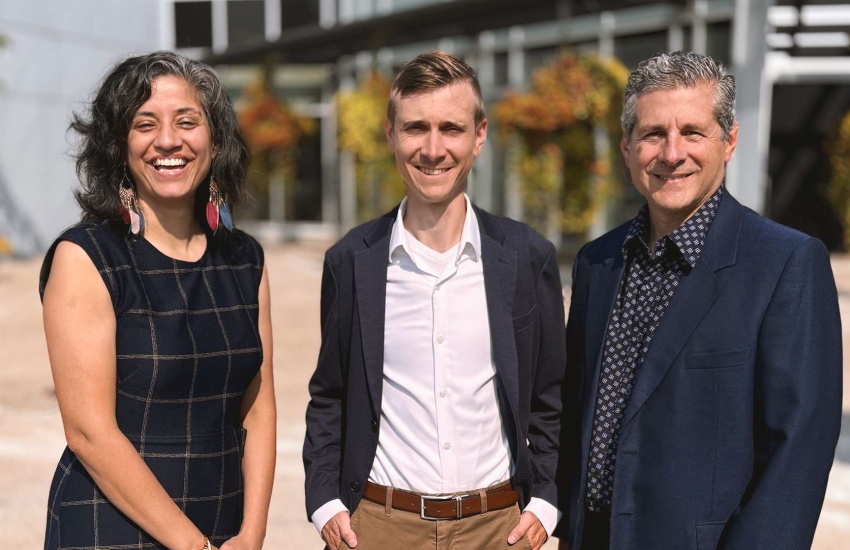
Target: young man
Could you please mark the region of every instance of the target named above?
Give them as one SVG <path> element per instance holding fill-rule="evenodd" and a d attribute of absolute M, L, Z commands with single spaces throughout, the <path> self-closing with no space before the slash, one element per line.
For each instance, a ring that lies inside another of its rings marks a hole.
<path fill-rule="evenodd" d="M 465 193 L 468 175 L 486 137 L 487 127 L 480 90 L 471 67 L 442 51 L 418 56 L 403 67 L 392 87 L 385 132 L 408 196 L 395 211 L 356 228 L 326 253 L 322 290 L 322 344 L 317 369 L 311 381 L 304 452 L 307 512 L 329 547 L 385 550 L 389 548 L 487 550 L 512 547 L 540 549 L 557 521 L 555 482 L 560 420 L 560 387 L 565 366 L 564 311 L 555 247 L 525 225 L 489 214 L 472 205 Z"/>
<path fill-rule="evenodd" d="M 561 545 L 574 550 L 742 549 L 797 550 L 811 545 L 839 432 L 841 414 L 842 342 L 836 291 L 827 251 L 818 240 L 771 222 L 739 204 L 722 185 L 726 165 L 735 150 L 738 128 L 734 113 L 735 83 L 718 61 L 695 53 L 660 54 L 642 63 L 631 75 L 624 96 L 622 152 L 633 182 L 647 203 L 635 219 L 587 245 L 577 257 L 567 335 L 568 371 L 578 379 L 565 383 L 565 441 L 581 441 L 562 466 L 566 540 Z"/>

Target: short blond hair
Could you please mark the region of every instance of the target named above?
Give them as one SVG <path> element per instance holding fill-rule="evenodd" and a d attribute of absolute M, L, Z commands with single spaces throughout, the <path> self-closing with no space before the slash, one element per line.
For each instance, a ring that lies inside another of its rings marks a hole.
<path fill-rule="evenodd" d="M 474 115 L 475 125 L 478 126 L 485 118 L 485 113 L 482 93 L 474 71 L 469 65 L 462 60 L 448 53 L 441 51 L 432 51 L 420 55 L 404 64 L 393 82 L 388 103 L 387 118 L 392 126 L 395 120 L 397 98 L 410 96 L 427 91 L 433 91 L 456 83 L 467 82 L 471 85 L 476 99 Z"/>

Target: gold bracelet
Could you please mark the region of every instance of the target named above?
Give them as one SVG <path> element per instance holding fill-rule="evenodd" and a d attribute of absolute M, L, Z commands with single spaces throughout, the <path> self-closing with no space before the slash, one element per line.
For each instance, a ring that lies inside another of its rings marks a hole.
<path fill-rule="evenodd" d="M 206 537 L 204 537 L 204 544 L 202 548 L 199 550 L 212 550 L 212 546 L 210 540 Z"/>

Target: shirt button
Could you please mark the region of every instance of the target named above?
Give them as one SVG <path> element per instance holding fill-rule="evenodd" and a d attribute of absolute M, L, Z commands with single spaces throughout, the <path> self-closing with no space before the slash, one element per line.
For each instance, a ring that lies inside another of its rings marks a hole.
<path fill-rule="evenodd" d="M 437 343 L 442 344 L 444 341 L 444 337 L 441 335 L 437 337 Z"/>
<path fill-rule="evenodd" d="M 445 450 L 449 450 L 451 447 L 451 443 L 447 442 L 443 444 L 443 446 Z"/>
<path fill-rule="evenodd" d="M 447 391 L 445 390 L 440 390 L 439 395 L 442 398 L 446 397 L 447 393 Z"/>

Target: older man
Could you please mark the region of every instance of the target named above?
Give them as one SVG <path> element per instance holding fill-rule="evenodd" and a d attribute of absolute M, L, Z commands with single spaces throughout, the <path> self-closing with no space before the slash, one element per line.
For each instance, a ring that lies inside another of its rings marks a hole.
<path fill-rule="evenodd" d="M 739 204 L 723 186 L 725 166 L 734 152 L 739 131 L 734 114 L 735 82 L 718 61 L 695 53 L 673 52 L 644 60 L 629 78 L 624 100 L 621 149 L 633 183 L 647 201 L 636 218 L 587 245 L 576 259 L 567 334 L 568 371 L 562 453 L 575 449 L 562 460 L 565 546 L 574 550 L 742 549 L 797 550 L 811 545 L 839 432 L 842 383 L 841 331 L 836 292 L 827 252 L 820 241 L 772 222 Z"/>
<path fill-rule="evenodd" d="M 564 312 L 555 247 L 525 225 L 491 215 L 473 206 L 465 192 L 469 173 L 485 139 L 487 126 L 480 89 L 470 66 L 446 53 L 433 52 L 417 57 L 402 68 L 390 92 L 386 135 L 408 195 L 397 209 L 352 231 L 326 253 L 322 286 L 322 345 L 317 368 L 311 381 L 304 452 L 307 512 L 329 547 L 368 549 L 490 550 L 513 547 L 539 549 L 557 522 L 555 476 L 561 403 L 560 388 L 565 366 Z"/>

